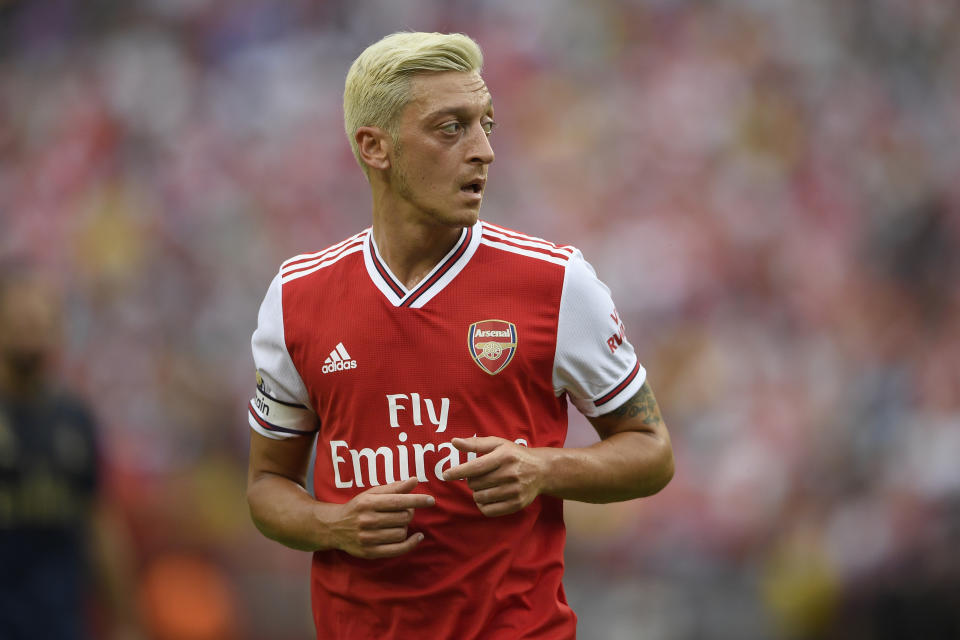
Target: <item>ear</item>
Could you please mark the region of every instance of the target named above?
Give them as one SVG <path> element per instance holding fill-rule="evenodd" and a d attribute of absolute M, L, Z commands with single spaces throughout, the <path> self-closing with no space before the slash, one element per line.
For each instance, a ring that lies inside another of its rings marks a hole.
<path fill-rule="evenodd" d="M 392 146 L 392 140 L 388 133 L 379 127 L 365 126 L 357 129 L 355 137 L 361 159 L 372 169 L 384 170 L 390 168 L 390 153 Z"/>

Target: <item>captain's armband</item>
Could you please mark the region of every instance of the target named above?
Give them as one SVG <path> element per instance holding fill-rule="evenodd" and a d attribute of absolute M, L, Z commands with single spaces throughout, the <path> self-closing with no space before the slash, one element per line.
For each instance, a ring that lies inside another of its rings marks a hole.
<path fill-rule="evenodd" d="M 308 407 L 295 403 L 283 401 L 274 396 L 265 382 L 260 371 L 257 371 L 257 390 L 249 405 L 249 421 L 251 428 L 266 437 L 276 439 L 294 436 L 313 434 L 317 429 L 317 418 L 315 413 Z"/>

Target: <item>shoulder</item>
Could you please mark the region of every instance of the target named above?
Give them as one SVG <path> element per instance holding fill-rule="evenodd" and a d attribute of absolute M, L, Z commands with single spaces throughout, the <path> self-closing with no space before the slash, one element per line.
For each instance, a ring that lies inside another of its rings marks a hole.
<path fill-rule="evenodd" d="M 319 251 L 296 255 L 284 261 L 270 283 L 261 304 L 258 316 L 258 331 L 269 333 L 274 329 L 282 334 L 282 321 L 284 310 L 291 298 L 295 301 L 326 290 L 326 286 L 331 280 L 348 280 L 349 276 L 342 269 L 356 269 L 357 262 L 344 259 L 361 252 L 370 230 L 368 228 L 348 238 Z"/>
<path fill-rule="evenodd" d="M 339 263 L 346 257 L 363 251 L 363 247 L 370 232 L 368 228 L 348 238 L 319 251 L 296 255 L 284 261 L 281 266 L 277 276 L 278 284 L 283 285 L 305 277 L 324 272 L 329 272 L 329 268 Z"/>
<path fill-rule="evenodd" d="M 534 261 L 557 265 L 565 268 L 571 263 L 582 259 L 580 251 L 571 245 L 559 245 L 548 240 L 485 221 L 481 221 L 482 235 L 481 244 L 509 255 L 516 256 L 519 261 Z"/>

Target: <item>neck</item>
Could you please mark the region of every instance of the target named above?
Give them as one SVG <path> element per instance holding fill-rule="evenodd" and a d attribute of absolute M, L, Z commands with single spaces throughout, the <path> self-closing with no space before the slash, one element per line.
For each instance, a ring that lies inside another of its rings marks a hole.
<path fill-rule="evenodd" d="M 378 225 L 375 220 L 373 227 L 374 238 L 380 256 L 386 263 L 390 270 L 403 284 L 407 289 L 411 289 L 424 279 L 455 245 L 462 232 L 462 227 L 433 226 L 410 224 Z"/>
<path fill-rule="evenodd" d="M 375 197 L 372 233 L 380 256 L 386 263 L 390 270 L 403 284 L 407 289 L 411 289 L 426 277 L 430 272 L 456 244 L 464 227 L 441 224 L 426 214 L 415 210 L 405 201 L 398 206 L 387 206 Z"/>

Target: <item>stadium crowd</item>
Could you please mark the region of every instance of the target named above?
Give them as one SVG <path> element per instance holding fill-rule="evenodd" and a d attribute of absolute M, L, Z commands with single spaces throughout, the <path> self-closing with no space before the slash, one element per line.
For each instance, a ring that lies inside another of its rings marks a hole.
<path fill-rule="evenodd" d="M 568 503 L 568 593 L 586 639 L 955 638 L 960 636 L 960 149 L 960 6 L 948 0 L 852 2 L 696 2 L 691 0 L 511 2 L 310 2 L 303 0 L 8 1 L 0 4 L 0 256 L 25 257 L 57 276 L 66 294 L 65 376 L 91 401 L 102 426 L 108 491 L 125 516 L 137 557 L 137 588 L 150 638 L 296 638 L 310 633 L 306 556 L 263 540 L 249 522 L 245 504 L 246 408 L 254 380 L 249 340 L 262 294 L 283 258 L 330 245 L 370 224 L 366 188 L 344 137 L 340 100 L 347 65 L 367 43 L 398 29 L 464 31 L 482 44 L 498 122 L 484 218 L 581 249 L 613 291 L 627 331 L 645 364 L 673 437 L 678 472 L 662 495 L 634 503 L 597 506 Z M 596 437 L 571 408 L 571 444 Z"/>

